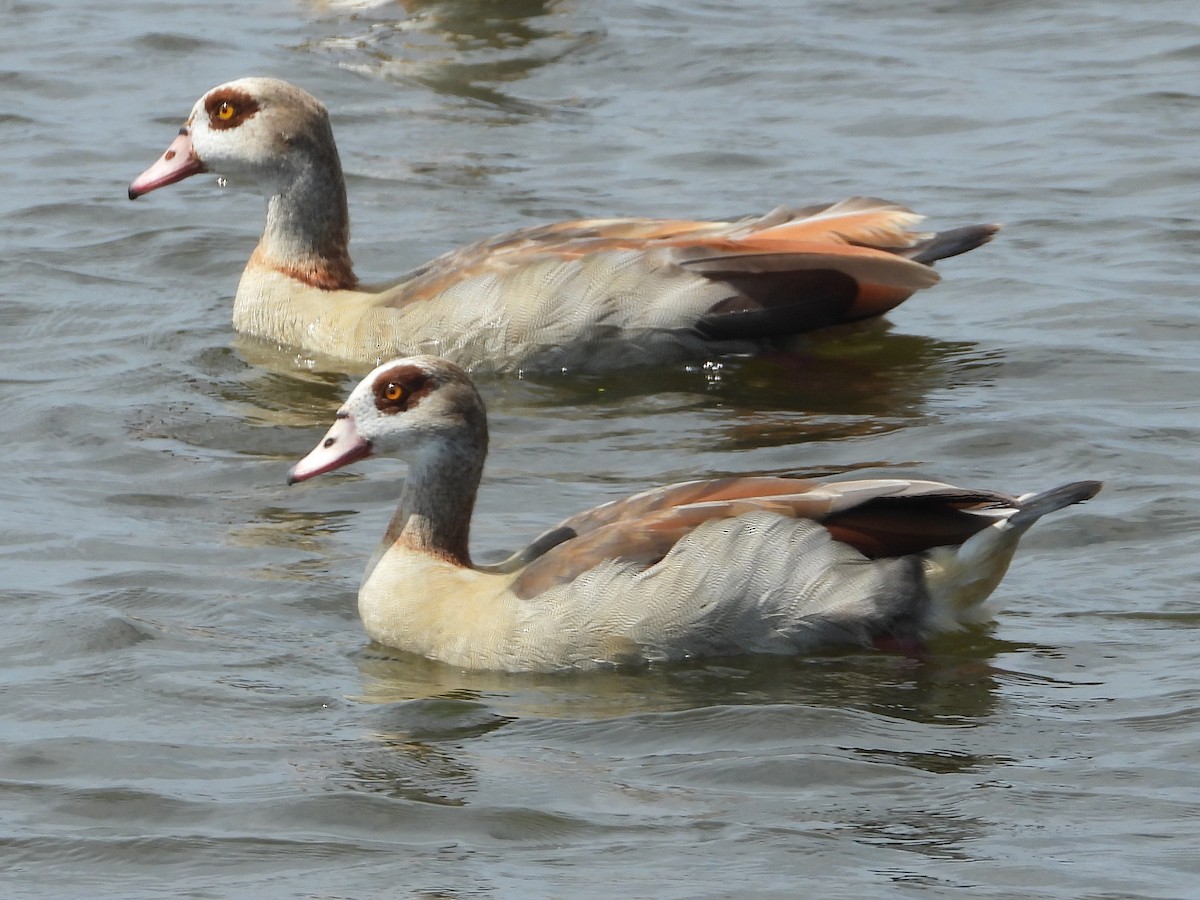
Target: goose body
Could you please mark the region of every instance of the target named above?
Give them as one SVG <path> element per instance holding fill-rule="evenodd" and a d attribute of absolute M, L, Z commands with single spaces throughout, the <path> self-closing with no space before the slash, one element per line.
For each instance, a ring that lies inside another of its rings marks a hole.
<path fill-rule="evenodd" d="M 291 471 L 289 482 L 303 481 L 372 455 L 403 457 L 410 465 L 398 509 L 367 568 L 358 602 L 367 635 L 383 645 L 470 669 L 549 671 L 755 653 L 798 654 L 829 646 L 898 641 L 906 644 L 989 617 L 983 604 L 1003 575 L 1022 535 L 1041 515 L 1094 496 L 1099 482 L 1079 482 L 1021 497 L 927 481 L 888 479 L 825 482 L 773 477 L 746 477 L 673 484 L 600 506 L 567 519 L 500 565 L 474 565 L 468 547 L 470 520 L 488 445 L 485 407 L 466 373 L 454 364 L 431 356 L 395 360 L 378 367 L 353 390 L 324 439 Z"/>
<path fill-rule="evenodd" d="M 681 360 L 705 354 L 750 351 L 771 339 L 880 315 L 939 279 L 931 264 L 989 241 L 998 225 L 967 226 L 938 234 L 911 231 L 921 217 L 894 203 L 863 197 L 725 222 L 631 218 L 577 220 L 513 231 L 448 253 L 389 283 L 368 288 L 360 283 L 349 258 L 349 219 L 343 175 L 327 112 L 314 97 L 287 82 L 254 76 L 219 85 L 200 98 L 168 151 L 128 187 L 131 199 L 201 172 L 213 172 L 256 187 L 268 196 L 267 226 L 238 283 L 233 316 L 238 331 L 329 356 L 372 365 L 396 356 L 433 352 L 474 371 L 595 370 Z"/>

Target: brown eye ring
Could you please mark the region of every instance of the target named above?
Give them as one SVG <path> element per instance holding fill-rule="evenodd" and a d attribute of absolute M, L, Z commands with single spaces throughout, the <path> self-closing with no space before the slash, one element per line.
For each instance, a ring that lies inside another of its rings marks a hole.
<path fill-rule="evenodd" d="M 380 372 L 371 385 L 371 396 L 376 410 L 385 415 L 393 415 L 405 412 L 417 405 L 434 387 L 428 372 L 418 365 L 412 364 L 404 359 Z"/>

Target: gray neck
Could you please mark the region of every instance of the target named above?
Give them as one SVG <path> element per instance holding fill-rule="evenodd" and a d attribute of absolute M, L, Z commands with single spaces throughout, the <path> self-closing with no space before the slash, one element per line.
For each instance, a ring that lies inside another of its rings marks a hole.
<path fill-rule="evenodd" d="M 340 161 L 330 132 L 327 144 L 321 141 L 315 146 L 294 145 L 292 156 L 300 161 L 293 176 L 269 199 L 266 225 L 255 256 L 256 263 L 282 272 L 313 287 L 330 290 L 354 287 L 357 282 L 349 255 L 349 214 Z"/>
<path fill-rule="evenodd" d="M 454 451 L 444 446 L 429 448 L 411 464 L 398 509 L 389 528 L 388 536 L 393 542 L 403 544 L 407 549 L 442 558 L 461 566 L 470 567 L 469 530 L 486 451 L 486 434 L 481 453 L 478 445 Z"/>

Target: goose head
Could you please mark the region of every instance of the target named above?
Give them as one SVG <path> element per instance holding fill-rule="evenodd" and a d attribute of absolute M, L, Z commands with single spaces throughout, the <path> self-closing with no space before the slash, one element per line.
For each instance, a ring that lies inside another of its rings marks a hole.
<path fill-rule="evenodd" d="M 335 421 L 317 447 L 293 467 L 288 478 L 289 484 L 303 481 L 369 457 L 390 456 L 402 458 L 410 464 L 410 480 L 445 478 L 464 483 L 472 492 L 477 484 L 488 444 L 485 406 L 466 373 L 453 363 L 430 355 L 393 360 L 376 368 L 357 385 L 336 415 Z"/>
<path fill-rule="evenodd" d="M 266 77 L 245 77 L 214 87 L 197 101 L 175 140 L 155 163 L 129 185 L 130 200 L 199 173 L 214 172 L 271 195 L 280 194 L 305 177 L 306 172 L 335 170 L 340 181 L 340 166 L 327 112 L 322 104 L 306 92 L 286 82 Z"/>

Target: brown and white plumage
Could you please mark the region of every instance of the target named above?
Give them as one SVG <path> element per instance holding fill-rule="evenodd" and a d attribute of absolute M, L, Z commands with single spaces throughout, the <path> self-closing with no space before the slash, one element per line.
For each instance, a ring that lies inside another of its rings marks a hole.
<path fill-rule="evenodd" d="M 128 187 L 131 199 L 200 172 L 214 172 L 255 185 L 269 196 L 266 228 L 239 282 L 233 319 L 237 330 L 335 357 L 374 364 L 397 355 L 436 353 L 473 370 L 594 369 L 674 361 L 712 352 L 752 350 L 765 340 L 880 315 L 939 279 L 931 263 L 972 249 L 991 238 L 998 226 L 970 226 L 932 235 L 910 230 L 922 217 L 887 201 L 862 197 L 727 222 L 639 219 L 578 220 L 514 231 L 448 253 L 389 284 L 364 288 L 353 271 L 348 248 L 349 220 L 342 172 L 326 109 L 315 98 L 284 81 L 245 77 L 214 88 L 201 98 L 167 152 Z"/>
<path fill-rule="evenodd" d="M 302 481 L 368 456 L 399 455 L 410 464 L 399 507 L 365 574 L 358 605 L 367 633 L 379 643 L 467 668 L 545 671 L 751 653 L 796 654 L 835 644 L 866 645 L 879 641 L 911 642 L 988 617 L 981 605 L 1001 579 L 1022 533 L 1042 515 L 1094 496 L 1101 484 L 1083 481 L 1021 498 L 933 482 L 886 479 L 828 482 L 776 477 L 750 477 L 683 483 L 646 491 L 570 517 L 500 565 L 474 566 L 468 548 L 470 521 L 488 444 L 484 405 L 463 369 L 443 359 L 415 356 L 379 366 L 353 390 L 323 441 L 292 470 L 289 481 Z"/>

